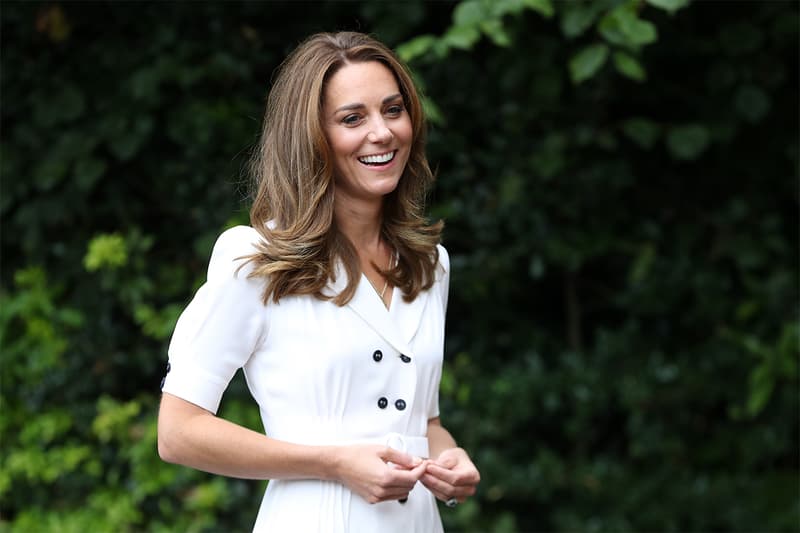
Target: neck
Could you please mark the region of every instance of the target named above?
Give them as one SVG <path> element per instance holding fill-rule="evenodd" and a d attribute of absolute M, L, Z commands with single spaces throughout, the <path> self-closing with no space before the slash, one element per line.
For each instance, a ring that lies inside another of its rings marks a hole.
<path fill-rule="evenodd" d="M 375 250 L 380 246 L 382 214 L 382 202 L 372 204 L 356 204 L 349 202 L 344 205 L 337 202 L 334 211 L 334 216 L 338 228 L 358 250 Z"/>

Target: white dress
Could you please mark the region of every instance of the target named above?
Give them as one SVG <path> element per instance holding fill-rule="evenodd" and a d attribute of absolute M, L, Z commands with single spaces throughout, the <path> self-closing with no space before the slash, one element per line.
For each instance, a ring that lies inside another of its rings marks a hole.
<path fill-rule="evenodd" d="M 237 272 L 242 257 L 253 252 L 260 236 L 252 227 L 240 226 L 224 231 L 215 244 L 208 271 L 208 278 L 178 320 L 169 349 L 169 368 L 162 390 L 216 413 L 223 393 L 238 368 L 242 367 L 250 391 L 259 406 L 266 434 L 276 439 L 303 444 L 382 443 L 420 457 L 428 457 L 427 420 L 438 415 L 438 393 L 443 357 L 444 327 L 450 266 L 446 251 L 440 246 L 435 285 L 408 304 L 396 287 L 388 310 L 363 274 L 354 298 L 343 307 L 308 296 L 287 297 L 265 306 L 262 302 L 263 280 L 247 278 L 250 263 Z M 314 480 L 270 480 L 253 529 L 259 532 L 439 532 L 443 530 L 434 495 L 418 482 L 405 503 L 394 501 L 370 504 L 337 482 Z M 348 281 L 341 265 L 325 293 L 337 294 Z"/>

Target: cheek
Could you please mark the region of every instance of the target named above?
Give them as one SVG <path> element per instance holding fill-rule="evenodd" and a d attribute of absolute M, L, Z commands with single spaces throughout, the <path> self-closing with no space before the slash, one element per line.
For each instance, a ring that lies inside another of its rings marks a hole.
<path fill-rule="evenodd" d="M 402 136 L 402 140 L 407 144 L 411 144 L 413 136 L 413 130 L 410 118 L 407 118 L 404 122 L 400 135 Z"/>
<path fill-rule="evenodd" d="M 356 135 L 349 134 L 346 132 L 342 132 L 334 139 L 332 139 L 332 145 L 337 157 L 347 157 L 356 152 L 360 144 L 359 140 Z"/>

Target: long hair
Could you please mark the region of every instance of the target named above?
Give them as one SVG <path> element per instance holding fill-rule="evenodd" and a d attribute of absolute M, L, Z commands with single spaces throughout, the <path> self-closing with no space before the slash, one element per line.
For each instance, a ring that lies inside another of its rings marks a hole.
<path fill-rule="evenodd" d="M 264 303 L 292 295 L 312 295 L 321 299 L 331 299 L 323 290 L 330 280 L 335 280 L 337 261 L 341 261 L 348 278 L 347 286 L 332 299 L 338 305 L 345 305 L 354 295 L 361 273 L 358 255 L 352 243 L 337 229 L 334 218 L 335 173 L 333 155 L 323 128 L 323 98 L 327 81 L 345 64 L 379 61 L 393 73 L 411 120 L 413 137 L 408 162 L 395 190 L 384 198 L 381 236 L 397 253 L 396 265 L 382 272 L 391 283 L 401 289 L 407 302 L 433 285 L 442 223 L 429 224 L 423 214 L 425 197 L 434 179 L 424 152 L 426 128 L 420 97 L 406 68 L 388 47 L 366 35 L 353 32 L 315 34 L 299 45 L 282 64 L 268 97 L 260 145 L 250 165 L 258 189 L 250 212 L 251 224 L 263 238 L 255 253 L 247 258 L 254 264 L 249 277 L 265 277 Z"/>

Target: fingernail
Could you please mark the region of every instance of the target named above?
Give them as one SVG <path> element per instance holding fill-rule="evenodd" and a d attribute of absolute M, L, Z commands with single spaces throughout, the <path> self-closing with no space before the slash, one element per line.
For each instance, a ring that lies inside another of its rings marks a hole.
<path fill-rule="evenodd" d="M 412 458 L 412 462 L 414 466 L 416 466 L 422 463 L 422 459 L 420 457 L 414 456 Z"/>

